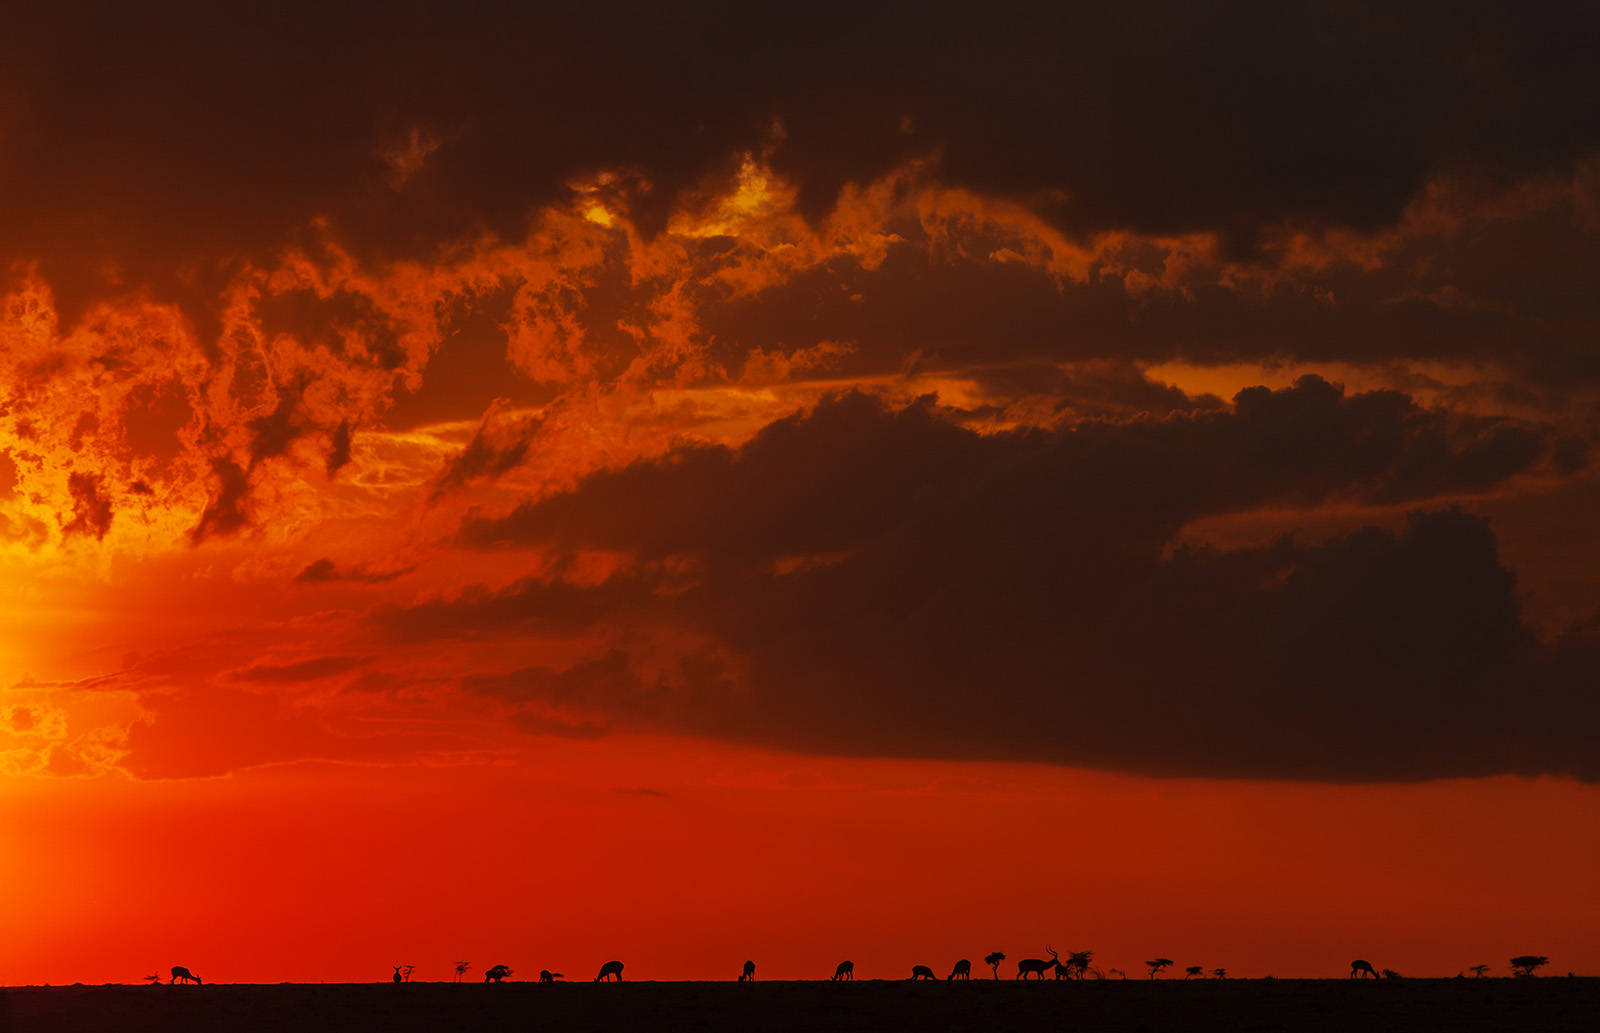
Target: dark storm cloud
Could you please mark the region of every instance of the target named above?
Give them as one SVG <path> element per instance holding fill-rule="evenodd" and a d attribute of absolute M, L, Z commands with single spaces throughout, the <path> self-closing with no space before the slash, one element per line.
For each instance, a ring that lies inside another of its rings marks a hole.
<path fill-rule="evenodd" d="M 538 417 L 502 420 L 499 415 L 506 402 L 502 399 L 492 404 L 483 416 L 472 437 L 464 448 L 450 459 L 436 479 L 429 500 L 436 501 L 452 491 L 479 480 L 493 480 L 513 470 L 523 462 L 542 424 Z"/>
<path fill-rule="evenodd" d="M 737 657 L 743 689 L 709 656 L 656 692 L 610 655 L 598 680 L 595 665 L 485 677 L 470 686 L 479 693 L 665 727 L 827 752 L 1042 760 L 1165 773 L 1359 780 L 1531 771 L 1600 775 L 1591 744 L 1597 702 L 1571 672 L 1588 647 L 1582 637 L 1556 651 L 1537 642 L 1520 619 L 1513 583 L 1485 521 L 1455 509 L 1415 513 L 1400 532 L 1371 528 L 1313 546 L 1291 541 L 1237 551 L 1170 547 L 1181 526 L 1200 515 L 1337 498 L 1393 502 L 1482 490 L 1539 464 L 1551 446 L 1540 428 L 1424 411 L 1392 391 L 1353 395 L 1312 377 L 1290 389 L 1242 391 L 1230 411 L 983 437 L 950 425 L 926 402 L 894 414 L 856 395 L 769 427 L 741 450 L 692 449 L 589 478 L 572 493 L 525 505 L 502 520 L 470 520 L 461 533 L 467 543 L 587 545 L 698 560 L 699 581 L 667 595 L 645 575 L 620 576 L 591 589 L 534 579 L 387 613 L 385 620 L 407 634 L 468 635 L 651 618 L 708 635 Z M 783 556 L 819 558 L 781 572 Z"/>
<path fill-rule="evenodd" d="M 381 584 L 396 580 L 416 568 L 409 566 L 387 569 L 370 569 L 362 565 L 341 566 L 329 558 L 324 557 L 310 563 L 297 574 L 293 581 L 298 584 L 319 584 L 335 582 L 355 582 L 367 584 Z"/>
<path fill-rule="evenodd" d="M 1507 177 L 1559 166 L 1596 143 L 1600 114 L 1590 15 L 1569 8 L 1531 16 L 1523 6 L 1468 2 L 1448 9 L 1256 4 L 990 5 L 956 14 L 909 6 L 811 6 L 801 15 L 734 6 L 589 8 L 552 6 L 409 4 L 35 8 L 12 18 L 4 57 L 0 235 L 13 257 L 42 260 L 63 291 L 166 271 L 169 288 L 203 295 L 229 256 L 274 248 L 313 215 L 325 214 L 352 245 L 384 254 L 420 253 L 477 225 L 515 232 L 531 205 L 559 193 L 570 176 L 601 167 L 635 168 L 650 185 L 639 210 L 648 230 L 682 190 L 726 170 L 731 153 L 766 144 L 775 117 L 785 133 L 773 160 L 800 183 L 808 210 L 825 210 L 845 182 L 863 180 L 909 156 L 937 152 L 946 178 L 990 192 L 1025 199 L 1078 228 L 1216 229 L 1246 247 L 1259 227 L 1285 218 L 1369 227 L 1392 219 L 1430 173 L 1458 168 Z"/>
<path fill-rule="evenodd" d="M 1274 503 L 1313 504 L 1335 498 L 1392 503 L 1484 490 L 1539 463 L 1552 449 L 1549 431 L 1507 420 L 1457 416 L 1418 407 L 1404 394 L 1385 390 L 1352 395 L 1316 376 L 1306 376 L 1289 389 L 1250 388 L 1238 394 L 1232 409 L 1164 419 L 1084 422 L 1063 433 L 1027 431 L 983 437 L 941 419 L 930 399 L 894 414 L 866 395 L 850 394 L 770 425 L 738 450 L 719 446 L 693 447 L 588 478 L 580 492 L 522 504 L 504 518 L 472 517 L 461 527 L 460 541 L 473 546 L 559 542 L 632 550 L 650 559 L 696 551 L 748 561 L 855 548 L 931 511 L 960 505 L 978 519 L 987 504 L 1053 512 L 1117 539 L 1143 529 L 1163 542 L 1194 517 Z"/>
<path fill-rule="evenodd" d="M 236 681 L 277 684 L 291 684 L 313 681 L 349 672 L 366 663 L 368 658 L 353 656 L 323 656 L 282 664 L 256 664 L 234 672 L 231 677 Z"/>
<path fill-rule="evenodd" d="M 224 456 L 212 459 L 212 468 L 217 480 L 215 495 L 202 512 L 200 519 L 190 533 L 191 543 L 197 545 L 209 538 L 234 534 L 249 525 L 249 517 L 247 512 L 249 489 L 248 473 L 236 463 Z"/>
<path fill-rule="evenodd" d="M 75 471 L 69 476 L 68 487 L 73 500 L 73 512 L 71 520 L 63 525 L 64 535 L 80 534 L 103 539 L 111 524 L 114 514 L 110 499 L 106 496 L 100 479 L 93 474 Z"/>

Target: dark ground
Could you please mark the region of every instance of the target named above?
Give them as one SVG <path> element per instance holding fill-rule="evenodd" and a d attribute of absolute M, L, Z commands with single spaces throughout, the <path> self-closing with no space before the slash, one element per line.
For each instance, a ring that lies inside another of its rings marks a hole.
<path fill-rule="evenodd" d="M 1179 1033 L 1183 1031 L 1335 1031 L 1412 1033 L 1431 1030 L 1590 1033 L 1600 1029 L 1600 979 L 1549 977 L 1537 979 L 1457 979 L 1350 982 L 1345 980 L 1116 981 L 1023 983 L 975 979 L 970 984 L 887 982 L 629 983 L 511 983 L 312 984 L 29 988 L 0 990 L 0 1033 L 47 1033 L 58 1030 L 157 1031 L 164 1033 L 411 1031 L 533 1030 L 569 1033 L 681 1030 L 690 1033 L 744 1033 L 793 1030 L 1005 1033 L 1068 1030 L 1090 1033 Z"/>

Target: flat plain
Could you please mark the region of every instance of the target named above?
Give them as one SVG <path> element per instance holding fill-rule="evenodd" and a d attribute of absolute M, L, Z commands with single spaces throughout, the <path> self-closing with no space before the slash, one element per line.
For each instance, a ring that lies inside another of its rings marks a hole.
<path fill-rule="evenodd" d="M 1522 1033 L 1591 1033 L 1600 1027 L 1600 978 L 1547 977 L 1534 979 L 1279 980 L 1147 980 L 1025 983 L 975 979 L 969 983 L 882 981 L 727 982 L 509 983 L 316 984 L 168 986 L 85 986 L 0 989 L 0 1033 L 106 1030 L 172 1033 L 415 1031 L 539 1030 L 543 1033 L 620 1033 L 634 1030 L 709 1033 L 760 1031 L 966 1031 L 995 1033 L 1079 1030 L 1091 1033 L 1245 1033 L 1252 1031 L 1385 1033 L 1515 1031 Z"/>

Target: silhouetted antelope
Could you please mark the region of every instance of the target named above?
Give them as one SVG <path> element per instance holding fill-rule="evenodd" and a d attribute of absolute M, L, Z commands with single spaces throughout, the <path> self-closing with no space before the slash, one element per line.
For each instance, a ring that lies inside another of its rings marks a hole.
<path fill-rule="evenodd" d="M 831 978 L 835 981 L 842 980 L 853 980 L 854 966 L 852 961 L 847 960 L 839 963 L 834 974 Z"/>
<path fill-rule="evenodd" d="M 969 980 L 971 976 L 971 962 L 967 959 L 962 959 L 956 962 L 951 974 L 947 977 L 947 981 L 958 979 Z"/>
<path fill-rule="evenodd" d="M 554 973 L 547 969 L 543 969 L 540 973 L 538 980 L 541 983 L 550 983 L 558 979 L 564 978 L 564 974 L 560 973 Z"/>
<path fill-rule="evenodd" d="M 488 969 L 485 974 L 485 982 L 493 981 L 497 984 L 514 973 L 508 966 L 502 964 L 497 964 Z"/>
<path fill-rule="evenodd" d="M 1370 976 L 1372 978 L 1379 978 L 1378 974 L 1369 962 L 1360 958 L 1351 962 L 1350 978 L 1366 978 Z"/>
<path fill-rule="evenodd" d="M 402 983 L 401 969 L 403 967 L 399 965 L 395 965 L 392 979 L 394 983 Z"/>
<path fill-rule="evenodd" d="M 928 966 L 922 965 L 913 965 L 911 979 L 912 981 L 923 979 L 932 981 L 936 981 L 936 977 L 932 970 Z"/>
<path fill-rule="evenodd" d="M 605 980 L 609 977 L 614 977 L 616 981 L 622 981 L 622 973 L 624 966 L 621 961 L 614 960 L 608 962 L 603 965 L 594 981 L 596 982 Z"/>
<path fill-rule="evenodd" d="M 186 967 L 180 966 L 173 966 L 171 969 L 171 983 L 186 982 L 191 982 L 197 985 L 201 983 L 200 978 L 189 971 Z"/>
<path fill-rule="evenodd" d="M 753 982 L 755 979 L 755 963 L 751 960 L 747 960 L 744 964 L 743 969 L 738 981 L 743 982 Z"/>
<path fill-rule="evenodd" d="M 1052 947 L 1047 946 L 1047 950 L 1051 956 L 1050 960 L 1030 958 L 1019 961 L 1017 979 L 1025 979 L 1031 973 L 1039 979 L 1043 980 L 1045 972 L 1060 966 L 1059 957 Z"/>

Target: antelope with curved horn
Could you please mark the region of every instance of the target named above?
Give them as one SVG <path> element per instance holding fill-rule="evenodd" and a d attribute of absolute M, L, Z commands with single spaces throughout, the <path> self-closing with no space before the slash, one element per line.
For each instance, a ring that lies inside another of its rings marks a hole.
<path fill-rule="evenodd" d="M 1031 958 L 1019 961 L 1017 979 L 1025 979 L 1030 974 L 1043 981 L 1045 972 L 1054 969 L 1060 964 L 1059 958 L 1053 947 L 1047 946 L 1047 951 L 1052 956 L 1050 960 Z"/>

